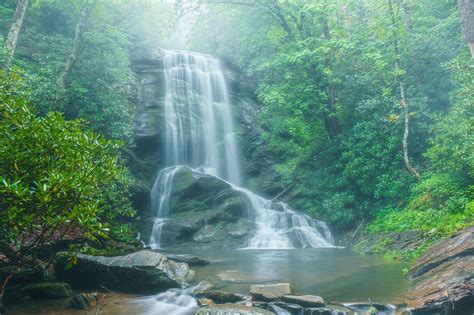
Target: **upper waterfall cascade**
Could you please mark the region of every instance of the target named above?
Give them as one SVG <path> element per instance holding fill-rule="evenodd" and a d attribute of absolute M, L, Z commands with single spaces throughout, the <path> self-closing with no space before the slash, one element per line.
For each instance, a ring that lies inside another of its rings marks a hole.
<path fill-rule="evenodd" d="M 209 55 L 180 51 L 164 51 L 165 99 L 164 103 L 166 168 L 159 172 L 151 192 L 151 204 L 154 217 L 154 224 L 149 244 L 155 248 L 160 248 L 162 230 L 171 211 L 171 198 L 176 172 L 183 167 L 188 167 L 199 173 L 214 176 L 228 183 L 233 189 L 245 194 L 253 211 L 253 217 L 257 230 L 255 234 L 248 242 L 247 248 L 256 248 L 333 247 L 332 235 L 324 222 L 313 219 L 306 215 L 292 210 L 285 203 L 271 201 L 241 187 L 240 158 L 232 115 L 230 97 L 222 68 L 219 60 Z"/>

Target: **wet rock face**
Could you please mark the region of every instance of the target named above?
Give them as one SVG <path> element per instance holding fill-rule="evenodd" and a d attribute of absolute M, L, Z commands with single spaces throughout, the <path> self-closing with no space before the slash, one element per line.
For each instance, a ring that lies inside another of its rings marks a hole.
<path fill-rule="evenodd" d="M 408 306 L 412 309 L 413 314 L 472 314 L 474 311 L 474 225 L 461 231 L 452 237 L 444 240 L 431 247 L 414 265 L 408 274 L 413 281 L 413 286 L 409 294 Z"/>
<path fill-rule="evenodd" d="M 186 263 L 178 263 L 168 259 L 166 256 L 159 253 L 147 250 L 144 250 L 123 256 L 108 257 L 77 254 L 77 263 L 69 269 L 67 267 L 69 261 L 66 253 L 59 253 L 54 264 L 55 273 L 58 278 L 80 288 L 96 288 L 103 286 L 109 289 L 127 292 L 140 293 L 155 293 L 160 290 L 164 290 L 175 287 L 186 286 L 188 282 L 192 279 L 194 272 L 190 269 Z"/>
<path fill-rule="evenodd" d="M 255 229 L 255 223 L 251 220 L 245 220 L 252 216 L 251 207 L 247 198 L 242 192 L 235 190 L 227 183 L 215 177 L 198 173 L 186 167 L 182 167 L 173 178 L 173 188 L 171 194 L 170 214 L 162 229 L 161 245 L 165 247 L 172 247 L 227 248 L 236 248 L 244 246 L 250 236 Z"/>

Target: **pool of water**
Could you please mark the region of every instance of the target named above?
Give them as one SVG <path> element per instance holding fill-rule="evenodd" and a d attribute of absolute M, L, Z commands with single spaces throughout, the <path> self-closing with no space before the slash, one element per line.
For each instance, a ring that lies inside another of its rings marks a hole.
<path fill-rule="evenodd" d="M 404 265 L 376 256 L 363 256 L 344 249 L 322 249 L 262 250 L 202 250 L 191 253 L 214 261 L 210 265 L 191 268 L 196 272 L 196 283 L 205 280 L 214 284 L 215 288 L 235 293 L 248 294 L 250 285 L 283 282 L 288 282 L 293 285 L 297 294 L 309 294 L 320 295 L 328 302 L 363 302 L 367 301 L 396 304 L 401 303 L 408 284 L 402 272 Z M 31 301 L 9 308 L 9 314 L 20 315 L 28 314 L 53 315 L 100 314 L 104 315 L 149 314 L 191 315 L 197 307 L 196 301 L 188 295 L 192 288 L 184 290 L 171 290 L 151 296 L 141 296 L 122 294 L 106 294 L 104 306 L 87 312 L 69 309 L 69 302 L 64 300 L 48 301 Z M 178 251 L 166 250 L 166 252 L 181 253 Z"/>
<path fill-rule="evenodd" d="M 379 301 L 387 303 L 396 303 L 400 301 L 407 287 L 407 281 L 404 277 L 403 272 L 404 265 L 381 257 L 360 255 L 345 249 L 329 248 L 325 249 L 260 250 L 232 250 L 198 251 L 192 253 L 199 256 L 210 259 L 214 262 L 210 265 L 192 268 L 196 273 L 196 281 L 206 280 L 215 284 L 217 288 L 231 292 L 248 294 L 250 284 L 267 283 L 288 282 L 293 285 L 297 294 L 312 294 L 319 295 L 329 301 Z"/>

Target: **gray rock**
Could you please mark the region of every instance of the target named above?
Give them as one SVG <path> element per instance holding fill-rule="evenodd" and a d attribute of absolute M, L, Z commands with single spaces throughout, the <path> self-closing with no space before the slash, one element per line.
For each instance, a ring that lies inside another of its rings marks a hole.
<path fill-rule="evenodd" d="M 188 254 L 174 254 L 164 253 L 168 259 L 169 259 L 176 262 L 181 262 L 186 263 L 191 266 L 201 266 L 210 264 L 210 261 L 194 255 Z"/>
<path fill-rule="evenodd" d="M 197 315 L 270 315 L 275 313 L 270 311 L 259 308 L 241 305 L 235 304 L 223 304 L 219 305 L 214 305 L 203 307 L 197 310 L 194 314 Z"/>
<path fill-rule="evenodd" d="M 301 314 L 305 310 L 302 306 L 290 303 L 280 302 L 282 301 L 275 301 L 277 302 L 272 302 L 268 304 L 267 309 L 273 311 L 278 314 L 287 313 L 293 315 L 297 315 Z"/>
<path fill-rule="evenodd" d="M 74 286 L 82 288 L 96 288 L 102 285 L 110 289 L 127 292 L 148 293 L 155 293 L 160 290 L 164 290 L 175 287 L 183 287 L 193 278 L 194 273 L 186 263 L 178 263 L 168 259 L 165 255 L 149 250 L 144 250 L 123 256 L 108 257 L 77 254 L 77 263 L 69 269 L 67 267 L 69 261 L 66 253 L 59 253 L 54 263 L 55 273 L 58 278 L 69 283 Z"/>
<path fill-rule="evenodd" d="M 61 282 L 44 282 L 42 283 L 38 283 L 26 286 L 21 290 L 23 294 L 32 298 L 43 299 L 55 299 L 66 298 L 72 296 L 73 292 L 69 284 Z"/>
<path fill-rule="evenodd" d="M 278 283 L 280 284 L 264 285 L 252 285 L 250 288 L 250 293 L 253 299 L 256 300 L 267 301 L 271 301 L 276 300 L 281 298 L 285 295 L 291 295 L 294 293 L 294 289 L 292 287 L 289 283 Z"/>
<path fill-rule="evenodd" d="M 229 303 L 233 303 L 241 301 L 248 299 L 246 296 L 238 294 L 223 291 L 217 290 L 204 290 L 206 291 L 198 292 L 194 295 L 199 298 L 204 298 L 209 299 L 213 301 L 217 304 Z"/>
<path fill-rule="evenodd" d="M 300 305 L 304 307 L 320 307 L 325 305 L 324 299 L 319 296 L 313 295 L 303 295 L 299 296 L 291 295 L 284 295 L 281 299 L 285 302 L 292 303 Z"/>

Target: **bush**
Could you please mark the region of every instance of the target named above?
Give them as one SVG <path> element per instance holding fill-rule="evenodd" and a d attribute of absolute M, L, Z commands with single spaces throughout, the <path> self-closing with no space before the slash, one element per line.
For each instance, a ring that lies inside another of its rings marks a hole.
<path fill-rule="evenodd" d="M 25 263 L 33 263 L 38 251 L 43 244 L 69 238 L 86 237 L 94 239 L 98 236 L 106 236 L 108 222 L 133 216 L 134 212 L 130 205 L 129 188 L 131 181 L 119 159 L 120 143 L 107 140 L 95 133 L 88 131 L 84 120 L 66 121 L 60 113 L 52 112 L 43 117 L 37 116 L 33 108 L 27 103 L 18 74 L 0 71 L 0 176 L 0 251 L 4 253 L 12 264 Z"/>

